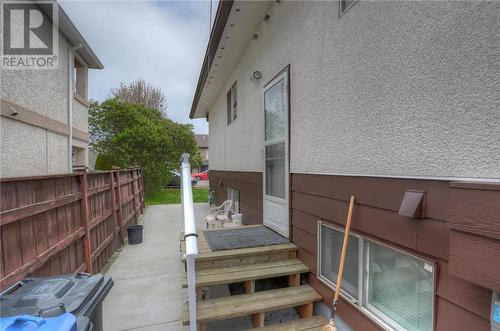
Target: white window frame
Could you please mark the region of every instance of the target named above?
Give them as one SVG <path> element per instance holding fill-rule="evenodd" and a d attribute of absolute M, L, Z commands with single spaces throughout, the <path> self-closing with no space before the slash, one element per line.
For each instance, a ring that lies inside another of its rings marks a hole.
<path fill-rule="evenodd" d="M 240 191 L 236 189 L 229 187 L 228 186 L 227 193 L 228 200 L 230 200 L 234 203 L 232 203 L 231 211 L 235 214 L 239 214 L 240 212 Z M 236 208 L 236 204 L 234 198 L 234 194 L 231 194 L 231 192 L 237 192 L 238 196 L 237 207 L 237 211 Z"/>
<path fill-rule="evenodd" d="M 432 311 L 432 319 L 433 331 L 435 328 L 435 304 L 437 275 L 436 270 L 436 263 L 427 259 L 404 250 L 390 246 L 374 239 L 365 237 L 351 231 L 350 236 L 358 237 L 359 243 L 358 252 L 359 256 L 358 259 L 359 263 L 358 268 L 358 298 L 355 298 L 344 290 L 340 289 L 340 294 L 342 298 L 350 302 L 353 306 L 371 319 L 379 326 L 386 330 L 395 331 L 405 331 L 407 330 L 375 307 L 368 303 L 368 282 L 368 272 L 369 268 L 368 263 L 369 246 L 367 243 L 371 242 L 420 260 L 428 264 L 432 265 L 433 270 Z M 332 229 L 339 232 L 344 233 L 344 228 L 317 221 L 317 271 L 319 280 L 333 290 L 336 290 L 336 284 L 323 275 L 321 266 L 322 252 L 321 248 L 322 226 Z"/>

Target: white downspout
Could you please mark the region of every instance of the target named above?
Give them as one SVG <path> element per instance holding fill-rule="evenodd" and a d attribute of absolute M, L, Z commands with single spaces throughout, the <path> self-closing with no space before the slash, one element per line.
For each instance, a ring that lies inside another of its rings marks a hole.
<path fill-rule="evenodd" d="M 73 172 L 72 153 L 73 119 L 73 110 L 74 88 L 73 83 L 74 61 L 74 56 L 75 52 L 82 47 L 82 43 L 70 48 L 68 54 L 68 125 L 69 129 L 68 138 L 68 172 Z"/>

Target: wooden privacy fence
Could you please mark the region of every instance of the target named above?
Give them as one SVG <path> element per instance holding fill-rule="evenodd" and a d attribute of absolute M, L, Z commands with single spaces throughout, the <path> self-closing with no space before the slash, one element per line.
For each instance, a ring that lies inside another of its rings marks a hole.
<path fill-rule="evenodd" d="M 68 273 L 83 272 L 95 273 L 101 269 L 116 249 L 121 246 L 126 235 L 126 226 L 136 222 L 144 207 L 144 189 L 141 169 L 118 170 L 120 171 L 76 173 L 62 175 L 0 179 L 1 202 L 0 211 L 0 261 L 0 288 L 4 289 L 19 280 L 27 276 L 45 276 Z"/>

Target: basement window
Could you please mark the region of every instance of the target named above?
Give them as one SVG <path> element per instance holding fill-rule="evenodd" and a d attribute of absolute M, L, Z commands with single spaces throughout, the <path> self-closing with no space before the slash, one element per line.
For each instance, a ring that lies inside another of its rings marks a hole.
<path fill-rule="evenodd" d="M 228 125 L 234 121 L 237 117 L 237 89 L 236 82 L 235 82 L 227 93 L 227 123 Z"/>
<path fill-rule="evenodd" d="M 239 191 L 232 188 L 228 188 L 228 192 L 227 197 L 228 195 L 228 200 L 232 200 L 232 204 L 231 211 L 236 214 L 240 213 L 240 209 L 239 204 L 240 206 L 239 199 L 240 194 Z"/>
<path fill-rule="evenodd" d="M 340 16 L 349 10 L 357 1 L 358 0 L 339 0 L 339 16 Z"/>
<path fill-rule="evenodd" d="M 434 264 L 415 256 L 352 233 L 349 240 L 341 292 L 342 296 L 353 303 L 361 311 L 390 330 L 407 331 L 429 331 L 433 329 L 435 285 Z M 318 269 L 319 279 L 331 287 L 335 288 L 344 232 L 342 229 L 327 225 L 322 223 L 318 223 Z"/>

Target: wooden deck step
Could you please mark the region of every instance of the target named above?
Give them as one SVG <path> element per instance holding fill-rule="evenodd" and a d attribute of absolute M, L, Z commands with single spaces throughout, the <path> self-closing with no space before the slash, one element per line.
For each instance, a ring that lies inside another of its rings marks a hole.
<path fill-rule="evenodd" d="M 202 323 L 210 321 L 227 319 L 282 309 L 307 305 L 321 300 L 322 298 L 310 285 L 303 285 L 302 286 L 292 287 L 274 290 L 263 291 L 251 294 L 245 294 L 214 299 L 210 299 L 197 302 L 197 320 Z M 189 314 L 187 303 L 183 305 L 183 325 L 189 325 Z"/>
<path fill-rule="evenodd" d="M 263 263 L 251 264 L 227 267 L 196 270 L 196 286 L 208 286 L 220 284 L 227 284 L 252 280 L 263 279 L 298 274 L 308 272 L 309 268 L 297 259 L 289 259 L 287 260 L 275 261 Z M 187 288 L 187 276 L 185 272 L 182 281 L 182 287 Z"/>
<path fill-rule="evenodd" d="M 207 251 L 199 254 L 196 258 L 196 270 L 214 268 L 218 268 L 243 265 L 269 262 L 296 258 L 298 249 L 296 245 L 292 243 L 287 243 L 283 244 L 263 246 L 239 249 L 216 251 L 215 252 Z"/>
<path fill-rule="evenodd" d="M 322 331 L 324 326 L 328 325 L 328 321 L 322 316 L 314 316 L 314 317 L 295 320 L 277 324 L 270 325 L 263 327 L 251 329 L 251 330 L 274 331 Z"/>

